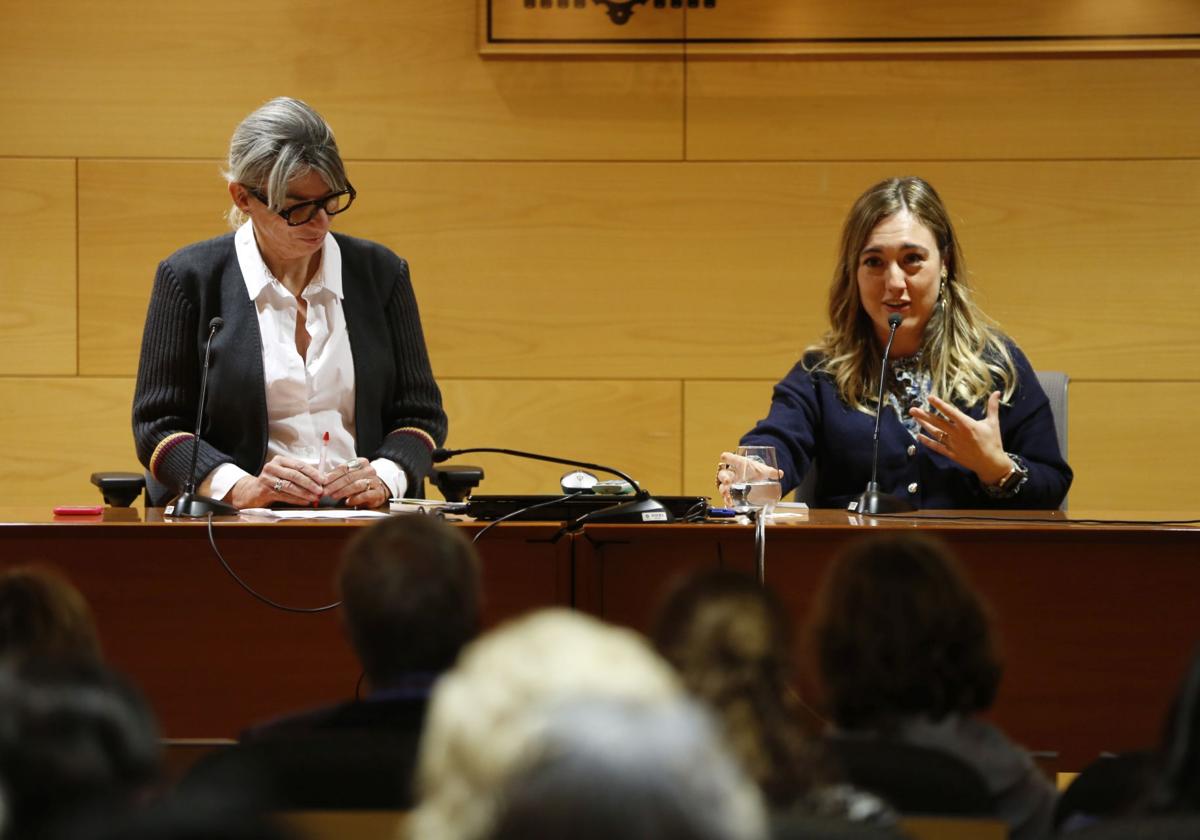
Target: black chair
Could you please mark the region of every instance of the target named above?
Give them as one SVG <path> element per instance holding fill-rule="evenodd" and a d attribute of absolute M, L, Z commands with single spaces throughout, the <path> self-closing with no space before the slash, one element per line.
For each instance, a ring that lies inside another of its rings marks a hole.
<path fill-rule="evenodd" d="M 1062 793 L 1055 808 L 1054 824 L 1056 828 L 1066 825 L 1074 818 L 1113 818 L 1128 814 L 1146 796 L 1149 786 L 1155 777 L 1156 761 L 1152 751 L 1132 751 L 1098 759 L 1087 766 Z"/>
<path fill-rule="evenodd" d="M 984 780 L 975 769 L 949 753 L 893 740 L 851 737 L 832 737 L 825 740 L 831 759 L 838 763 L 848 783 L 882 797 L 902 814 L 932 814 L 950 816 L 990 816 L 994 811 Z"/>

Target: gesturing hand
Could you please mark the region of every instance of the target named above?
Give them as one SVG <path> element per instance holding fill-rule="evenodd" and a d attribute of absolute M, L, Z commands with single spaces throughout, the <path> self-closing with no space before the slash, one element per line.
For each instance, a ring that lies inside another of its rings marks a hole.
<path fill-rule="evenodd" d="M 1012 468 L 1012 461 L 1004 451 L 999 424 L 1000 391 L 994 391 L 989 396 L 984 417 L 976 421 L 950 403 L 933 395 L 929 397 L 931 406 L 937 410 L 937 415 L 914 406 L 909 414 L 915 418 L 925 431 L 917 437 L 923 445 L 974 472 L 984 485 L 995 485 L 1005 478 Z"/>

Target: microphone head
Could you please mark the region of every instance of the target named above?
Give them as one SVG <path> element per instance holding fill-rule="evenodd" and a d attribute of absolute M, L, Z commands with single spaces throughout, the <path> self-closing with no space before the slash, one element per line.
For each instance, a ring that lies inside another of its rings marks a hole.
<path fill-rule="evenodd" d="M 432 463 L 436 464 L 441 463 L 453 457 L 455 453 L 451 450 L 445 448 L 439 447 L 433 450 L 432 455 Z"/>
<path fill-rule="evenodd" d="M 897 329 L 903 320 L 903 317 L 898 313 L 891 313 L 886 321 L 891 329 Z"/>
<path fill-rule="evenodd" d="M 216 316 L 209 323 L 209 328 L 210 332 L 214 332 L 218 331 L 222 328 L 224 323 L 223 318 Z"/>

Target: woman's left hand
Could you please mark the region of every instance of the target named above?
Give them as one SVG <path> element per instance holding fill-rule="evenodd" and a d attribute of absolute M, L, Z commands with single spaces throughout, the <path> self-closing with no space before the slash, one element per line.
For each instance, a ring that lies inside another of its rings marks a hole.
<path fill-rule="evenodd" d="M 347 504 L 355 508 L 364 507 L 373 508 L 383 506 L 390 496 L 390 490 L 366 458 L 356 457 L 325 474 L 324 494 L 335 500 L 345 500 Z"/>
<path fill-rule="evenodd" d="M 910 408 L 910 415 L 916 419 L 925 431 L 917 437 L 923 445 L 974 472 L 983 484 L 993 486 L 1003 480 L 1012 469 L 1012 461 L 1003 449 L 999 421 L 1000 391 L 994 391 L 989 395 L 984 418 L 975 420 L 950 403 L 932 395 L 928 398 L 931 404 L 940 414 L 934 414 L 917 407 Z"/>

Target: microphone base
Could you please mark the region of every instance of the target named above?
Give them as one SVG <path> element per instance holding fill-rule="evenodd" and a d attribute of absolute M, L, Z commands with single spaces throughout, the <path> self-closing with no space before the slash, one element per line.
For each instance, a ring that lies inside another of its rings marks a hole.
<path fill-rule="evenodd" d="M 206 518 L 209 514 L 216 515 L 237 515 L 240 511 L 235 507 L 224 502 L 194 493 L 184 492 L 174 499 L 164 510 L 165 515 L 180 518 Z"/>
<path fill-rule="evenodd" d="M 658 501 L 648 495 L 636 497 L 630 501 L 590 512 L 579 520 L 579 524 L 666 523 L 674 522 L 675 518 L 671 511 Z"/>
<path fill-rule="evenodd" d="M 848 509 L 860 514 L 875 514 L 898 513 L 915 511 L 916 507 L 909 502 L 896 496 L 882 492 L 876 489 L 868 489 L 856 500 L 849 505 Z"/>

